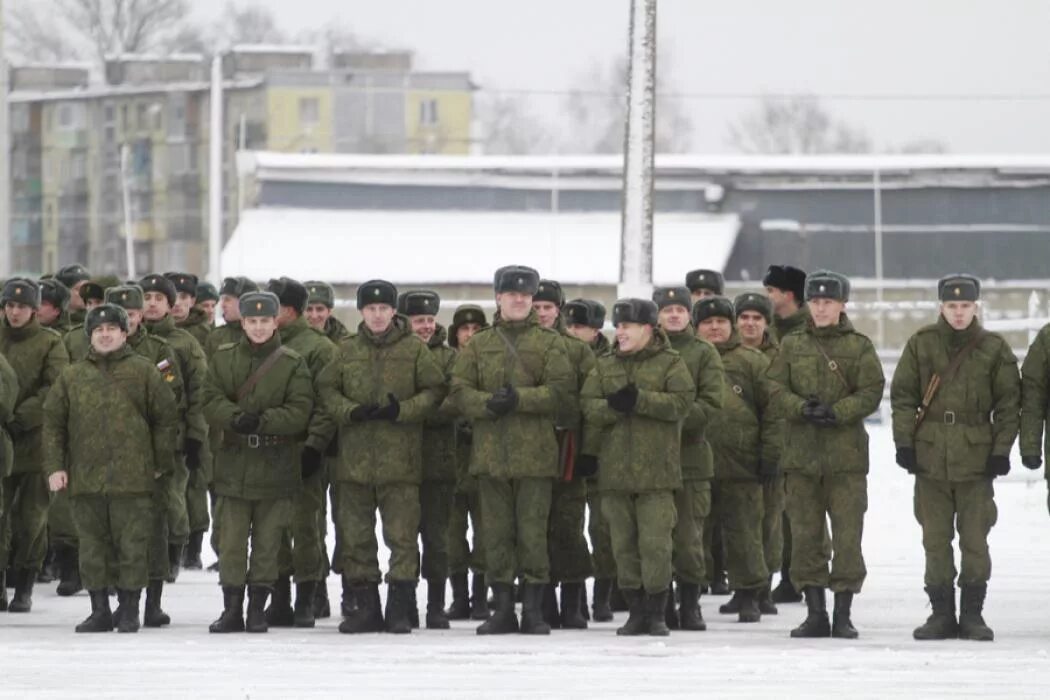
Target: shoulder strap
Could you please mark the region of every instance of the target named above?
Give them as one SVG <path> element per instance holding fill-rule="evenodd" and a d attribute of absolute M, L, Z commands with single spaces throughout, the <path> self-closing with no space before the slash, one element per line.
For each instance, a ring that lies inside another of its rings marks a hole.
<path fill-rule="evenodd" d="M 509 353 L 518 363 L 533 384 L 539 383 L 522 359 L 516 347 L 501 329 L 497 325 L 492 328 L 504 343 Z"/>
<path fill-rule="evenodd" d="M 236 393 L 236 401 L 241 401 L 269 372 L 278 361 L 282 355 L 286 354 L 287 350 L 285 346 L 281 345 L 276 348 L 271 354 L 267 356 L 263 362 L 246 380 L 238 389 Z"/>
<path fill-rule="evenodd" d="M 813 335 L 813 341 L 818 350 L 826 362 L 828 367 L 841 382 L 848 393 L 852 394 L 853 390 L 850 386 L 848 381 L 843 373 L 841 368 L 837 362 L 831 359 L 820 341 Z"/>
<path fill-rule="evenodd" d="M 928 409 L 940 388 L 943 384 L 950 381 L 955 375 L 962 362 L 988 333 L 982 329 L 975 333 L 973 338 L 954 355 L 942 373 L 934 373 L 927 384 L 921 404 L 916 410 L 915 423 L 917 429 L 924 420 Z"/>

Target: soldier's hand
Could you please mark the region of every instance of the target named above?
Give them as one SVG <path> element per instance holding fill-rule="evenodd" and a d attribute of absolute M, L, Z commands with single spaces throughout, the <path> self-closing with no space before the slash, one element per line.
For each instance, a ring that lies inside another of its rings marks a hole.
<path fill-rule="evenodd" d="M 68 473 L 65 471 L 59 471 L 50 475 L 48 479 L 49 491 L 56 492 L 66 489 L 68 485 Z"/>
<path fill-rule="evenodd" d="M 322 454 L 317 450 L 309 446 L 305 446 L 302 451 L 301 456 L 301 475 L 303 480 L 308 479 L 318 472 L 322 465 Z"/>
<path fill-rule="evenodd" d="M 778 464 L 774 462 L 770 462 L 766 460 L 760 460 L 758 475 L 758 480 L 763 486 L 771 484 L 780 474 L 780 469 Z"/>
<path fill-rule="evenodd" d="M 1010 470 L 1009 456 L 1004 455 L 990 455 L 986 462 L 986 475 L 991 478 L 999 476 L 1004 476 L 1008 474 Z"/>
<path fill-rule="evenodd" d="M 1034 470 L 1040 468 L 1042 464 L 1042 461 L 1040 455 L 1022 455 L 1021 459 L 1022 463 L 1026 468 Z"/>
<path fill-rule="evenodd" d="M 627 384 L 622 388 L 606 397 L 607 405 L 613 410 L 623 414 L 628 415 L 632 413 L 636 407 L 638 396 L 638 389 L 636 385 L 632 384 Z"/>
<path fill-rule="evenodd" d="M 259 416 L 254 413 L 238 413 L 231 421 L 231 426 L 236 433 L 243 434 L 251 434 L 256 432 L 259 427 L 261 420 Z"/>
<path fill-rule="evenodd" d="M 818 426 L 832 426 L 836 424 L 835 417 L 829 408 L 814 397 L 808 398 L 802 408 L 802 416 L 804 420 Z"/>
<path fill-rule="evenodd" d="M 396 421 L 400 413 L 400 403 L 394 394 L 388 393 L 387 397 L 389 403 L 372 411 L 370 418 L 372 420 L 383 420 Z"/>
<path fill-rule="evenodd" d="M 902 446 L 896 448 L 896 461 L 897 465 L 904 469 L 910 474 L 914 474 L 917 469 L 916 451 L 913 447 Z"/>
<path fill-rule="evenodd" d="M 200 453 L 202 448 L 202 443 L 196 439 L 186 438 L 184 441 L 184 454 L 186 467 L 191 471 L 197 470 L 201 465 Z"/>
<path fill-rule="evenodd" d="M 598 472 L 599 464 L 598 458 L 594 455 L 582 454 L 578 454 L 575 459 L 574 463 L 573 472 L 574 476 L 580 478 L 587 478 L 595 476 Z"/>
<path fill-rule="evenodd" d="M 511 384 L 506 384 L 491 395 L 493 396 L 486 403 L 486 407 L 489 412 L 497 416 L 504 416 L 510 414 L 517 408 L 519 400 L 519 395 Z"/>
<path fill-rule="evenodd" d="M 370 420 L 372 415 L 378 408 L 378 404 L 361 404 L 350 411 L 349 418 L 352 423 L 361 423 Z"/>

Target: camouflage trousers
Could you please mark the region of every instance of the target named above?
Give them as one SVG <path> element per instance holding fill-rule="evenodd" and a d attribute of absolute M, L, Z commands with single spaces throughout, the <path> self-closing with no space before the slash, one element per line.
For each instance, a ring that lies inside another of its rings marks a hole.
<path fill-rule="evenodd" d="M 168 554 L 169 536 L 169 525 L 167 503 L 171 490 L 171 482 L 173 475 L 169 473 L 161 476 L 156 480 L 154 496 L 151 500 L 150 517 L 150 532 L 148 544 L 148 576 L 150 580 L 163 580 L 169 575 L 170 563 Z"/>
<path fill-rule="evenodd" d="M 420 487 L 420 519 L 419 532 L 422 545 L 421 568 L 422 577 L 427 580 L 448 578 L 449 574 L 449 537 L 451 514 L 455 488 L 455 481 L 424 480 Z"/>
<path fill-rule="evenodd" d="M 602 496 L 598 489 L 597 479 L 589 479 L 587 482 L 588 530 L 592 554 L 593 574 L 596 579 L 603 579 L 612 580 L 616 578 L 616 568 L 608 522 L 602 512 L 601 503 Z"/>
<path fill-rule="evenodd" d="M 0 563 L 9 564 L 14 568 L 37 572 L 42 568 L 47 546 L 47 522 L 50 499 L 46 476 L 40 471 L 14 473 L 3 478 L 2 501 L 0 508 Z M 15 554 L 11 561 L 12 549 Z"/>
<path fill-rule="evenodd" d="M 378 582 L 382 579 L 378 558 L 378 544 L 375 534 L 377 509 L 381 518 L 383 539 L 390 551 L 387 581 L 416 581 L 419 564 L 418 536 L 420 520 L 419 485 L 406 483 L 371 485 L 345 481 L 335 484 L 338 491 L 336 522 L 342 541 L 341 545 L 343 576 L 353 583 Z"/>
<path fill-rule="evenodd" d="M 281 543 L 278 558 L 278 570 L 281 577 L 294 575 L 295 582 L 318 581 L 326 579 L 327 567 L 322 530 L 320 529 L 324 507 L 325 494 L 323 469 L 304 481 L 292 499 L 292 513 L 289 526 L 282 534 Z"/>
<path fill-rule="evenodd" d="M 784 480 L 782 476 L 763 486 L 763 512 L 762 529 L 763 545 L 766 567 L 770 575 L 781 570 L 783 564 L 785 543 L 784 538 L 785 503 Z"/>
<path fill-rule="evenodd" d="M 488 582 L 511 584 L 519 574 L 526 583 L 549 583 L 550 572 L 547 537 L 552 494 L 552 479 L 544 478 L 498 479 L 482 475 L 479 479 L 479 494 L 484 520 L 482 536 Z"/>
<path fill-rule="evenodd" d="M 84 587 L 89 590 L 101 590 L 114 586 L 126 590 L 141 590 L 148 583 L 150 541 L 154 519 L 154 503 L 150 496 L 119 496 L 85 495 L 70 498 L 71 511 L 79 536 L 79 570 Z"/>
<path fill-rule="evenodd" d="M 671 491 L 658 491 L 639 493 L 604 491 L 602 495 L 602 508 L 609 524 L 617 571 L 618 586 L 624 590 L 643 590 L 647 593 L 656 594 L 667 590 L 672 580 L 672 535 L 676 521 L 675 493 Z"/>
<path fill-rule="evenodd" d="M 720 497 L 716 507 L 718 521 L 721 525 L 725 549 L 726 568 L 730 587 L 734 590 L 754 590 L 764 588 L 768 582 L 768 570 L 766 566 L 762 528 L 764 512 L 763 487 L 756 481 L 732 480 L 720 480 L 719 485 Z"/>
<path fill-rule="evenodd" d="M 77 547 L 78 537 L 73 519 L 72 510 L 68 489 L 52 493 L 47 518 L 47 527 L 49 543 L 53 546 L 56 544 Z"/>
<path fill-rule="evenodd" d="M 209 501 L 208 488 L 210 468 L 208 464 L 202 464 L 200 468 L 190 473 L 186 488 L 185 499 L 189 532 L 206 532 L 210 525 L 208 506 Z"/>
<path fill-rule="evenodd" d="M 593 571 L 590 553 L 585 534 L 587 495 L 586 483 L 582 478 L 569 482 L 558 479 L 553 483 L 548 532 L 548 549 L 551 581 L 556 582 L 581 583 L 591 576 Z"/>
<path fill-rule="evenodd" d="M 712 484 L 710 480 L 702 479 L 688 479 L 683 481 L 682 487 L 674 492 L 674 502 L 677 518 L 673 532 L 673 566 L 675 577 L 679 582 L 699 585 L 707 582 L 707 566 L 705 562 L 705 525 L 711 513 L 712 507 Z"/>
<path fill-rule="evenodd" d="M 913 495 L 915 516 L 922 528 L 925 554 L 925 585 L 930 586 L 953 586 L 957 577 L 952 543 L 956 531 L 958 532 L 961 564 L 958 580 L 960 585 L 984 584 L 990 579 L 992 567 L 987 538 L 997 519 L 997 509 L 994 499 L 994 488 L 992 479 L 983 479 L 961 482 L 952 482 L 917 476 Z"/>
<path fill-rule="evenodd" d="M 171 475 L 168 485 L 167 503 L 169 542 L 175 545 L 183 545 L 188 541 L 190 526 L 187 510 L 186 494 L 189 477 L 189 472 L 180 454 L 175 460 L 175 468 Z"/>
<path fill-rule="evenodd" d="M 243 587 L 246 583 L 271 586 L 277 581 L 279 571 L 278 560 L 282 534 L 288 528 L 292 512 L 292 498 L 251 500 L 221 495 L 218 500 L 217 516 L 220 527 L 219 557 L 220 571 L 220 582 L 222 586 Z"/>
<path fill-rule="evenodd" d="M 465 574 L 469 571 L 476 573 L 484 573 L 485 569 L 483 550 L 481 544 L 481 523 L 480 500 L 477 489 L 477 482 L 475 477 L 465 477 L 471 481 L 466 489 L 462 477 L 456 487 L 449 523 L 449 575 Z M 472 539 L 468 543 L 468 531 Z"/>
<path fill-rule="evenodd" d="M 834 592 L 860 593 L 866 575 L 866 570 L 862 550 L 863 519 L 867 509 L 867 479 L 864 473 L 840 472 L 814 477 L 792 472 L 785 475 L 786 505 L 792 529 L 792 558 L 790 574 L 793 584 L 800 589 L 807 586 L 829 588 Z M 831 557 L 825 547 L 824 534 L 828 517 L 831 523 Z M 829 575 L 829 557 L 831 566 Z"/>

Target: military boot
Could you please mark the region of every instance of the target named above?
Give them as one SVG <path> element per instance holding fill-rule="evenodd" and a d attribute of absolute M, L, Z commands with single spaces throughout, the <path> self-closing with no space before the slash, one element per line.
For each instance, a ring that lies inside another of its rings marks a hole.
<path fill-rule="evenodd" d="M 315 625 L 314 606 L 316 591 L 318 584 L 316 581 L 304 581 L 296 584 L 296 597 L 293 615 L 293 623 L 296 628 L 313 628 Z"/>
<path fill-rule="evenodd" d="M 449 617 L 444 610 L 446 582 L 444 578 L 433 578 L 427 580 L 427 609 L 425 623 L 427 629 L 450 629 Z"/>
<path fill-rule="evenodd" d="M 665 619 L 668 602 L 673 606 L 673 600 L 669 589 L 656 594 L 645 594 L 644 604 L 645 618 L 647 633 L 651 636 L 667 636 L 671 633 Z"/>
<path fill-rule="evenodd" d="M 224 609 L 220 617 L 209 626 L 209 633 L 222 633 L 245 632 L 244 613 L 243 609 L 245 592 L 243 586 L 223 586 Z"/>
<path fill-rule="evenodd" d="M 290 576 L 284 575 L 277 578 L 269 605 L 265 611 L 267 626 L 278 627 L 293 627 L 295 622 L 295 615 L 291 601 L 291 583 Z"/>
<path fill-rule="evenodd" d="M 117 599 L 117 607 L 113 612 L 111 617 L 114 630 L 118 628 L 120 619 L 125 608 L 125 592 L 120 589 L 115 589 L 115 595 Z"/>
<path fill-rule="evenodd" d="M 774 615 L 778 614 L 778 610 L 771 597 L 771 576 L 767 581 L 767 585 L 762 588 L 758 593 L 758 601 L 759 611 L 764 615 Z"/>
<path fill-rule="evenodd" d="M 558 607 L 557 592 L 556 585 L 552 583 L 544 584 L 542 592 L 541 611 L 544 622 L 552 629 L 560 629 L 561 623 Z"/>
<path fill-rule="evenodd" d="M 612 612 L 626 612 L 630 610 L 629 603 L 614 578 L 612 582 L 612 587 L 610 593 L 610 608 Z"/>
<path fill-rule="evenodd" d="M 351 597 L 354 602 L 354 607 L 345 616 L 339 627 L 339 632 L 348 634 L 378 632 L 384 631 L 384 624 L 378 590 L 378 582 L 361 582 L 351 586 Z"/>
<path fill-rule="evenodd" d="M 141 589 L 136 589 L 132 590 L 123 590 L 123 597 L 122 612 L 117 627 L 118 633 L 137 633 L 140 628 L 140 623 L 139 608 L 141 597 Z"/>
<path fill-rule="evenodd" d="M 66 597 L 74 595 L 83 589 L 79 571 L 79 559 L 78 548 L 70 545 L 62 545 L 57 554 L 60 558 L 60 580 L 56 590 L 57 596 Z"/>
<path fill-rule="evenodd" d="M 408 597 L 406 606 L 409 622 L 412 629 L 419 629 L 420 625 L 420 621 L 417 594 L 417 587 L 414 581 L 413 584 L 407 591 Z"/>
<path fill-rule="evenodd" d="M 495 605 L 493 611 L 486 621 L 475 630 L 478 635 L 491 635 L 515 633 L 520 630 L 514 607 L 512 585 L 508 583 L 494 583 L 491 585 Z M 484 599 L 483 591 L 481 598 Z"/>
<path fill-rule="evenodd" d="M 183 544 L 173 544 L 169 543 L 168 548 L 169 570 L 166 580 L 167 583 L 175 583 L 179 575 L 182 560 L 183 548 Z"/>
<path fill-rule="evenodd" d="M 648 634 L 648 624 L 644 606 L 645 599 L 640 589 L 619 589 L 629 607 L 629 615 L 627 621 L 615 632 L 619 636 L 635 636 Z"/>
<path fill-rule="evenodd" d="M 248 589 L 248 603 L 246 617 L 246 631 L 252 633 L 266 633 L 269 627 L 265 611 L 266 601 L 271 591 L 271 586 L 251 584 Z"/>
<path fill-rule="evenodd" d="M 711 595 L 717 595 L 722 596 L 730 594 L 727 575 L 724 570 L 717 570 L 715 575 L 712 580 L 710 587 L 710 591 Z"/>
<path fill-rule="evenodd" d="M 953 585 L 944 585 L 942 586 L 927 586 L 925 590 L 929 597 L 932 609 L 932 613 L 924 624 L 914 630 L 913 637 L 917 640 L 937 640 L 954 639 L 959 636 L 959 625 L 956 617 L 955 590 Z"/>
<path fill-rule="evenodd" d="M 561 601 L 560 626 L 564 629 L 588 629 L 588 623 L 582 614 L 582 610 L 584 598 L 581 592 L 585 587 L 583 583 L 577 582 L 562 582 L 561 587 Z"/>
<path fill-rule="evenodd" d="M 472 588 L 470 618 L 473 620 L 483 621 L 489 619 L 489 608 L 487 602 L 487 589 L 486 578 L 483 573 L 474 573 L 472 579 Z"/>
<path fill-rule="evenodd" d="M 700 597 L 699 584 L 679 583 L 680 600 L 679 615 L 680 629 L 687 631 L 706 631 L 706 624 L 703 619 L 699 601 Z"/>
<path fill-rule="evenodd" d="M 107 592 L 103 589 L 89 592 L 92 612 L 84 621 L 75 627 L 75 632 L 82 633 L 111 632 L 113 628 L 111 611 Z"/>
<path fill-rule="evenodd" d="M 14 613 L 27 613 L 31 611 L 32 605 L 32 595 L 37 573 L 26 569 L 17 570 L 15 585 L 15 593 L 8 607 L 8 611 Z"/>
<path fill-rule="evenodd" d="M 665 619 L 664 621 L 669 630 L 676 630 L 680 629 L 680 621 L 676 608 L 672 584 L 668 590 L 668 594 L 666 598 Z"/>
<path fill-rule="evenodd" d="M 548 584 L 536 583 L 524 583 L 522 587 L 523 602 L 520 633 L 534 635 L 550 635 L 551 627 L 544 618 L 542 609 L 545 589 Z"/>
<path fill-rule="evenodd" d="M 191 570 L 201 570 L 203 566 L 201 558 L 202 547 L 204 531 L 195 531 L 190 533 L 188 542 L 183 552 L 181 565 L 184 569 Z"/>
<path fill-rule="evenodd" d="M 588 606 L 588 594 L 586 584 L 584 581 L 580 587 L 580 609 L 581 615 L 584 620 L 589 622 L 591 618 Z"/>
<path fill-rule="evenodd" d="M 57 579 L 57 560 L 55 546 L 49 545 L 45 554 L 45 559 L 42 567 L 35 577 L 35 583 L 50 583 Z"/>
<path fill-rule="evenodd" d="M 313 603 L 313 611 L 315 619 L 326 619 L 331 617 L 331 609 L 326 579 L 323 579 L 317 583 Z"/>
<path fill-rule="evenodd" d="M 341 617 L 346 618 L 358 607 L 355 598 L 355 589 L 351 581 L 345 576 L 341 576 L 342 591 L 341 600 Z"/>
<path fill-rule="evenodd" d="M 596 579 L 594 583 L 592 609 L 592 617 L 595 622 L 608 622 L 614 619 L 610 599 L 613 581 L 610 579 Z"/>
<path fill-rule="evenodd" d="M 470 618 L 470 600 L 468 584 L 468 577 L 466 573 L 453 574 L 450 579 L 452 591 L 452 601 L 446 612 L 446 617 L 452 620 L 464 620 Z"/>
<path fill-rule="evenodd" d="M 790 632 L 791 638 L 822 638 L 831 636 L 831 630 L 826 605 L 826 593 L 824 587 L 807 586 L 804 590 L 808 611 L 806 619 L 797 627 Z"/>
<path fill-rule="evenodd" d="M 388 585 L 385 615 L 385 628 L 388 633 L 401 634 L 409 634 L 413 628 L 409 609 L 414 599 L 413 592 L 416 587 L 416 581 L 391 581 Z"/>
<path fill-rule="evenodd" d="M 719 611 L 720 614 L 738 614 L 740 611 L 740 591 L 734 591 L 730 600 L 720 606 Z"/>
<path fill-rule="evenodd" d="M 143 623 L 145 627 L 155 628 L 170 624 L 170 616 L 163 611 L 161 607 L 161 600 L 164 583 L 164 579 L 154 579 L 149 581 L 146 591 L 146 598 L 143 616 Z"/>
<path fill-rule="evenodd" d="M 772 592 L 771 597 L 773 602 L 778 603 L 797 603 L 803 601 L 803 596 L 794 586 L 786 567 L 781 570 L 781 577 L 778 585 Z"/>
<path fill-rule="evenodd" d="M 0 611 L 7 611 L 9 606 L 7 591 L 7 580 L 6 582 L 7 573 L 6 569 L 0 568 Z"/>
<path fill-rule="evenodd" d="M 959 638 L 976 641 L 994 641 L 994 631 L 987 626 L 983 618 L 982 612 L 988 584 L 961 585 L 959 624 Z"/>
<path fill-rule="evenodd" d="M 758 606 L 756 590 L 749 589 L 738 591 L 736 595 L 739 603 L 738 616 L 738 622 L 743 623 L 756 623 L 761 621 L 761 613 Z"/>
<path fill-rule="evenodd" d="M 847 639 L 856 639 L 859 635 L 856 629 L 851 622 L 851 608 L 854 595 L 852 592 L 836 592 L 834 595 L 834 606 L 832 630 L 832 637 Z"/>

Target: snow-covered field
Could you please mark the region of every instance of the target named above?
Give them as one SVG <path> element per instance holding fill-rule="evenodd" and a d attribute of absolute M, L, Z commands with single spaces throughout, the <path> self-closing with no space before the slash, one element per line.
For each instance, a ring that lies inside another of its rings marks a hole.
<path fill-rule="evenodd" d="M 216 573 L 184 572 L 176 585 L 166 587 L 165 607 L 175 621 L 170 628 L 130 634 L 75 635 L 72 627 L 89 612 L 86 593 L 69 600 L 56 598 L 53 585 L 38 586 L 31 615 L 0 614 L 0 646 L 4 651 L 0 681 L 3 697 L 198 697 L 250 698 L 539 696 L 548 697 L 668 696 L 715 697 L 1050 697 L 1050 609 L 1046 606 L 1050 559 L 1046 486 L 1040 473 L 1027 472 L 1014 454 L 1014 474 L 996 484 L 1000 519 L 991 536 L 995 566 L 985 616 L 997 635 L 995 643 L 912 641 L 911 631 L 930 612 L 922 587 L 923 568 L 919 529 L 912 516 L 911 479 L 893 464 L 890 432 L 882 427 L 872 429 L 873 466 L 865 542 L 869 578 L 854 607 L 854 621 L 862 636 L 858 641 L 788 639 L 788 631 L 804 617 L 804 605 L 785 605 L 758 625 L 740 625 L 716 612 L 724 598 L 703 598 L 709 629 L 706 633 L 674 633 L 668 638 L 616 638 L 613 630 L 621 623 L 593 624 L 587 631 L 555 632 L 548 638 L 477 638 L 474 622 L 458 622 L 447 632 L 420 631 L 408 636 L 338 634 L 338 618 L 322 621 L 315 630 L 273 630 L 265 635 L 209 635 L 206 628 L 222 608 Z M 333 602 L 339 599 L 339 582 L 334 576 L 328 582 Z"/>

